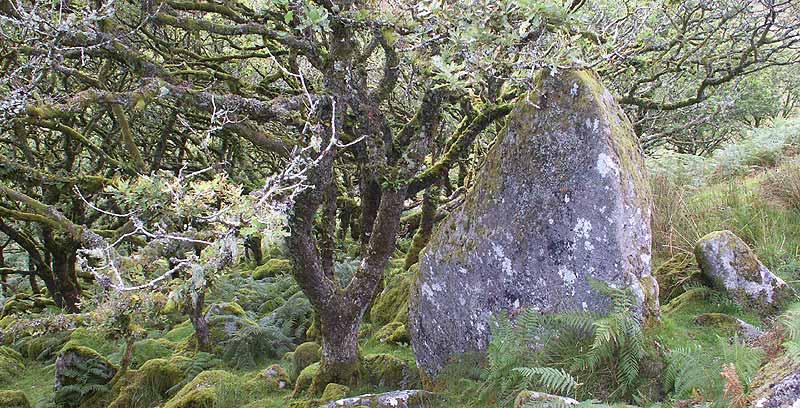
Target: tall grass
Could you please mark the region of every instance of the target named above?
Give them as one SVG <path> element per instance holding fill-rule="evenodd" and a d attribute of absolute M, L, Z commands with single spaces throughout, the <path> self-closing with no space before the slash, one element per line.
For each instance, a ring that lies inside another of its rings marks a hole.
<path fill-rule="evenodd" d="M 774 128 L 753 130 L 750 138 L 725 147 L 709 158 L 670 154 L 648 160 L 654 200 L 653 235 L 655 260 L 665 261 L 678 253 L 691 253 L 698 239 L 710 232 L 725 229 L 733 231 L 752 247 L 766 266 L 788 280 L 797 280 L 800 273 L 800 190 L 800 167 L 789 157 L 796 152 L 800 135 L 800 120 L 790 121 L 777 121 Z"/>

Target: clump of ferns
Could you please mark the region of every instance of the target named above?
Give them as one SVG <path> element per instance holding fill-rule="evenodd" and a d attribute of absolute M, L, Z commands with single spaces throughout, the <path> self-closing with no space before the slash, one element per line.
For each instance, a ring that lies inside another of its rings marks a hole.
<path fill-rule="evenodd" d="M 785 332 L 785 341 L 783 345 L 786 351 L 787 355 L 795 361 L 800 362 L 800 310 L 792 310 L 783 315 L 780 320 Z"/>
<path fill-rule="evenodd" d="M 494 390 L 501 403 L 523 389 L 534 389 L 565 396 L 592 397 L 593 391 L 611 386 L 603 395 L 610 399 L 629 399 L 638 386 L 640 362 L 645 356 L 644 337 L 637 311 L 638 306 L 634 296 L 628 289 L 613 288 L 598 281 L 592 281 L 592 287 L 609 297 L 611 305 L 607 315 L 579 311 L 555 315 L 545 315 L 533 310 L 524 310 L 512 322 L 503 315 L 496 320 L 491 342 L 488 348 L 488 366 L 484 379 L 484 391 Z"/>

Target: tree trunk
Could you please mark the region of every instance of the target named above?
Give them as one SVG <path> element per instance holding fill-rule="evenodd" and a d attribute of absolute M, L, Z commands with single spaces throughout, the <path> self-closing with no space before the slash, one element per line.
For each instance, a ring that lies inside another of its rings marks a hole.
<path fill-rule="evenodd" d="M 314 394 L 321 393 L 328 383 L 356 385 L 361 381 L 361 358 L 358 346 L 358 335 L 363 314 L 363 309 L 354 304 L 345 305 L 340 304 L 327 310 L 320 314 L 320 330 L 322 338 L 322 352 L 320 374 L 314 379 L 310 392 Z"/>
<path fill-rule="evenodd" d="M 407 270 L 419 261 L 419 255 L 421 251 L 427 244 L 431 235 L 435 219 L 438 202 L 439 189 L 435 184 L 430 187 L 424 193 L 419 227 L 413 237 L 411 246 L 405 258 L 404 267 Z"/>
<path fill-rule="evenodd" d="M 210 333 L 207 321 L 203 313 L 204 303 L 204 297 L 205 293 L 202 292 L 197 295 L 196 300 L 190 301 L 189 314 L 190 320 L 195 330 L 195 335 L 198 346 L 198 350 L 203 351 L 210 351 Z"/>
<path fill-rule="evenodd" d="M 261 237 L 254 235 L 246 238 L 244 242 L 245 246 L 250 254 L 252 255 L 253 260 L 257 265 L 261 265 L 263 262 L 263 254 L 261 248 Z"/>

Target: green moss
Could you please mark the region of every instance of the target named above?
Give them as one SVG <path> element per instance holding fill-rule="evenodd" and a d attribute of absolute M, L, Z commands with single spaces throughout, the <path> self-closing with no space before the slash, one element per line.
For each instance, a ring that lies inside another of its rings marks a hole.
<path fill-rule="evenodd" d="M 289 260 L 277 258 L 269 259 L 269 260 L 254 270 L 252 275 L 253 279 L 260 280 L 269 277 L 277 276 L 277 275 L 291 272 L 292 264 Z"/>
<path fill-rule="evenodd" d="M 24 363 L 22 357 L 22 355 L 15 350 L 5 346 L 0 346 L 0 382 L 7 380 L 24 368 Z"/>
<path fill-rule="evenodd" d="M 293 394 L 292 398 L 298 397 L 305 394 L 305 393 L 311 386 L 313 382 L 315 377 L 319 374 L 320 368 L 320 363 L 315 363 L 306 367 L 301 371 L 296 380 Z"/>
<path fill-rule="evenodd" d="M 409 388 L 410 385 L 416 385 L 419 381 L 416 371 L 411 369 L 406 362 L 390 354 L 376 354 L 364 356 L 364 367 L 368 376 L 369 382 L 380 387 L 386 387 L 395 389 L 404 388 Z"/>
<path fill-rule="evenodd" d="M 194 328 L 189 320 L 186 320 L 173 328 L 165 334 L 164 338 L 170 341 L 177 343 L 181 342 L 193 336 L 194 332 L 195 332 Z"/>
<path fill-rule="evenodd" d="M 253 378 L 247 381 L 246 388 L 251 390 L 255 390 L 273 392 L 286 389 L 290 384 L 290 380 L 284 368 L 277 364 L 274 364 L 261 371 Z"/>
<path fill-rule="evenodd" d="M 333 401 L 345 398 L 350 391 L 349 387 L 340 384 L 332 383 L 328 383 L 325 388 L 319 401 Z"/>
<path fill-rule="evenodd" d="M 298 377 L 304 369 L 312 364 L 320 361 L 321 355 L 321 346 L 315 342 L 306 342 L 299 345 L 295 350 L 291 356 L 292 368 L 292 378 L 298 378 Z"/>
<path fill-rule="evenodd" d="M 246 383 L 238 376 L 222 370 L 212 370 L 200 373 L 193 380 L 187 384 L 172 398 L 165 404 L 163 408 L 238 408 L 250 401 L 256 399 L 262 395 L 249 392 L 244 388 Z"/>
<path fill-rule="evenodd" d="M 415 266 L 410 273 L 402 273 L 391 275 L 387 278 L 386 286 L 382 292 L 375 301 L 370 311 L 370 319 L 373 324 L 382 326 L 394 321 L 405 324 L 407 321 L 408 302 L 413 272 L 416 268 Z"/>
<path fill-rule="evenodd" d="M 123 379 L 116 386 L 119 390 L 117 397 L 109 406 L 109 408 L 146 408 L 158 405 L 162 402 L 168 390 L 183 380 L 183 372 L 174 361 L 163 359 L 152 359 L 143 364 L 139 370 L 130 370 Z"/>
<path fill-rule="evenodd" d="M 111 341 L 96 330 L 80 327 L 72 331 L 69 335 L 69 340 L 62 350 L 77 346 L 88 348 L 96 352 L 105 357 L 108 357 L 120 349 L 121 344 L 115 341 Z"/>
<path fill-rule="evenodd" d="M 0 408 L 30 408 L 30 404 L 25 394 L 21 391 L 12 391 L 6 390 L 4 391 L 0 391 Z"/>
<path fill-rule="evenodd" d="M 131 361 L 131 368 L 136 368 L 140 367 L 148 361 L 154 359 L 170 357 L 174 352 L 175 344 L 163 338 L 161 339 L 146 339 L 135 342 L 134 349 Z"/>
<path fill-rule="evenodd" d="M 375 333 L 375 338 L 382 342 L 391 344 L 404 343 L 409 343 L 410 338 L 405 324 L 395 321 L 384 326 Z"/>
<path fill-rule="evenodd" d="M 684 288 L 687 284 L 696 283 L 701 283 L 699 269 L 696 264 L 695 257 L 690 254 L 681 253 L 676 255 L 657 267 L 653 273 L 658 283 L 659 291 L 659 296 L 661 303 L 665 304 L 685 291 Z"/>
<path fill-rule="evenodd" d="M 17 321 L 16 317 L 15 317 L 11 315 L 7 315 L 9 316 L 4 316 L 0 321 L 0 329 L 7 329 Z"/>
<path fill-rule="evenodd" d="M 242 306 L 235 302 L 225 302 L 221 303 L 217 303 L 213 304 L 207 308 L 206 313 L 212 315 L 226 315 L 243 316 L 245 315 L 245 311 Z"/>

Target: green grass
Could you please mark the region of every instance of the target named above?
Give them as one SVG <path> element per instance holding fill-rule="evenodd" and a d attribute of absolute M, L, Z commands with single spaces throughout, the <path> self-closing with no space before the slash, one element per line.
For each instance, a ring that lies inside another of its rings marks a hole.
<path fill-rule="evenodd" d="M 45 404 L 53 399 L 54 393 L 53 388 L 54 384 L 55 368 L 53 363 L 46 364 L 36 361 L 26 361 L 25 369 L 16 378 L 12 383 L 0 384 L 0 389 L 7 390 L 19 390 L 25 393 L 32 407 Z"/>

